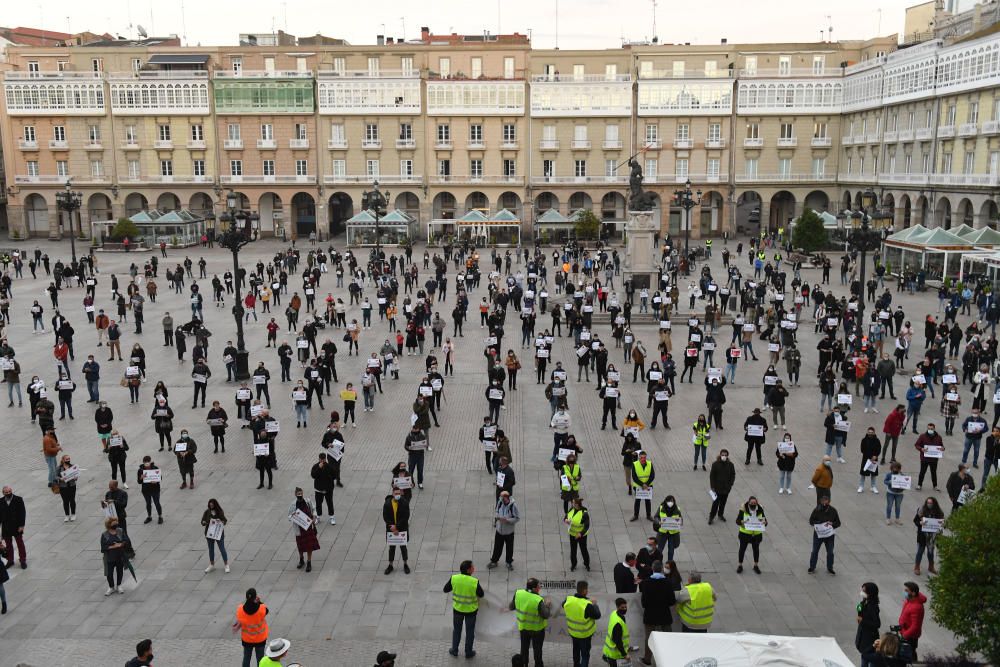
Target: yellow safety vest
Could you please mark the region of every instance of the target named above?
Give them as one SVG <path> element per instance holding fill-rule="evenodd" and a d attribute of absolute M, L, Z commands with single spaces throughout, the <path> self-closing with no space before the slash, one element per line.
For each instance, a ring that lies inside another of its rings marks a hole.
<path fill-rule="evenodd" d="M 748 517 L 753 517 L 763 521 L 765 518 L 764 514 L 761 510 L 759 504 L 756 514 L 751 514 L 748 508 L 742 506 L 743 515 L 744 519 Z M 762 531 L 748 530 L 741 523 L 739 526 L 739 532 L 745 534 L 753 536 L 762 534 Z"/>
<path fill-rule="evenodd" d="M 569 486 L 561 482 L 561 488 L 565 491 L 579 491 L 579 481 L 581 477 L 581 472 L 579 464 L 573 464 L 572 469 L 568 464 L 564 464 L 562 468 L 562 474 L 566 477 L 569 482 Z"/>
<path fill-rule="evenodd" d="M 575 596 L 566 597 L 563 606 L 568 631 L 571 637 L 579 639 L 584 639 L 593 636 L 596 630 L 596 621 L 591 618 L 587 618 L 585 614 L 585 610 L 590 603 L 588 599 Z"/>
<path fill-rule="evenodd" d="M 663 527 L 662 519 L 669 517 L 682 517 L 677 507 L 672 508 L 667 511 L 664 505 L 660 505 L 658 512 L 658 516 L 661 520 L 658 532 L 672 534 L 678 534 L 681 530 L 669 530 Z"/>
<path fill-rule="evenodd" d="M 547 621 L 539 615 L 538 608 L 543 599 L 540 595 L 527 590 L 522 589 L 516 591 L 514 598 L 516 619 L 519 631 L 544 631 L 547 625 Z"/>
<path fill-rule="evenodd" d="M 707 423 L 701 428 L 696 421 L 693 425 L 695 432 L 693 443 L 696 446 L 707 446 L 710 435 L 710 427 Z"/>
<path fill-rule="evenodd" d="M 712 245 L 712 241 L 711 239 L 707 239 L 705 242 L 707 246 L 711 246 Z"/>
<path fill-rule="evenodd" d="M 451 580 L 453 604 L 453 609 L 458 612 L 465 613 L 472 613 L 478 610 L 479 603 L 477 594 L 478 586 L 478 580 L 474 577 L 460 573 L 452 575 Z"/>
<path fill-rule="evenodd" d="M 645 467 L 642 466 L 640 461 L 633 462 L 634 475 L 641 481 L 637 484 L 633 478 L 633 487 L 638 488 L 647 484 L 652 472 L 652 463 L 647 460 Z"/>
<path fill-rule="evenodd" d="M 608 625 L 603 654 L 606 657 L 616 660 L 625 658 L 628 654 L 620 652 L 612 639 L 612 634 L 615 626 L 622 625 L 622 645 L 627 651 L 630 645 L 629 634 L 627 624 L 615 610 L 611 615 Z"/>
<path fill-rule="evenodd" d="M 691 600 L 678 605 L 678 614 L 683 624 L 688 627 L 694 629 L 706 628 L 711 624 L 714 613 L 714 604 L 712 586 L 706 582 L 686 585 Z"/>
<path fill-rule="evenodd" d="M 585 535 L 588 533 L 584 530 L 583 519 L 586 510 L 581 509 L 579 510 L 572 508 L 567 512 L 567 517 L 570 522 L 568 529 L 568 532 L 571 537 L 580 537 Z"/>

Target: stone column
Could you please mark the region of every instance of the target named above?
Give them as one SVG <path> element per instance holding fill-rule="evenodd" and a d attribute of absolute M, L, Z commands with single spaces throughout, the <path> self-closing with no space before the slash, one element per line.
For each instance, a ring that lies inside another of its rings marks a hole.
<path fill-rule="evenodd" d="M 51 205 L 48 208 L 49 227 L 48 240 L 59 240 L 62 235 L 60 231 L 60 227 L 62 212 L 57 206 Z"/>
<path fill-rule="evenodd" d="M 627 238 L 624 262 L 624 279 L 632 281 L 633 287 L 637 290 L 646 287 L 652 290 L 657 288 L 657 265 L 655 257 L 654 240 L 655 228 L 650 211 L 627 211 L 628 221 L 626 225 Z"/>

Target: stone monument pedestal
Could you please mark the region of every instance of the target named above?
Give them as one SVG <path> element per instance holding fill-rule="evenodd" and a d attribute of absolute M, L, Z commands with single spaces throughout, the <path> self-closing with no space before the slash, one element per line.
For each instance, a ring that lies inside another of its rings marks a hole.
<path fill-rule="evenodd" d="M 626 247 L 623 268 L 624 279 L 629 280 L 636 291 L 646 288 L 651 292 L 658 289 L 658 266 L 654 241 L 654 235 L 657 230 L 653 222 L 652 211 L 628 211 L 628 220 L 626 224 Z"/>

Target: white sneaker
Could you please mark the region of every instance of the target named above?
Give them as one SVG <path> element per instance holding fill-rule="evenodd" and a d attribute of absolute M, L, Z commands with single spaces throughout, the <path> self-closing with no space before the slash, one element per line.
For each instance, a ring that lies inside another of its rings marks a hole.
<path fill-rule="evenodd" d="M 791 495 L 792 493 L 791 487 L 785 490 L 785 492 L 786 494 Z"/>
<path fill-rule="evenodd" d="M 123 484 L 122 485 L 125 490 L 128 490 L 129 488 L 128 484 L 123 482 Z"/>
<path fill-rule="evenodd" d="M 331 516 L 329 520 L 330 525 L 336 525 L 336 521 L 334 517 Z"/>
<path fill-rule="evenodd" d="M 114 588 L 108 588 L 104 595 L 107 596 L 109 596 L 116 591 L 115 590 Z"/>
<path fill-rule="evenodd" d="M 206 567 L 204 571 L 205 573 L 209 573 L 215 570 L 215 569 L 214 565 L 210 565 Z"/>
<path fill-rule="evenodd" d="M 781 494 L 785 493 L 784 492 L 784 489 L 780 487 L 779 488 L 778 493 Z"/>
<path fill-rule="evenodd" d="M 859 486 L 857 490 L 857 493 L 863 493 L 863 486 Z"/>
<path fill-rule="evenodd" d="M 816 488 L 815 487 L 813 484 L 810 484 L 810 485 L 806 488 L 811 490 Z"/>
<path fill-rule="evenodd" d="M 837 459 L 839 463 L 844 464 L 846 463 L 846 460 L 844 458 L 840 457 L 837 458 L 839 459 Z"/>
<path fill-rule="evenodd" d="M 886 519 L 886 525 L 892 525 L 893 523 L 894 522 L 890 519 Z"/>
<path fill-rule="evenodd" d="M 116 589 L 116 592 L 119 594 L 125 594 L 125 593 L 124 589 L 120 586 L 119 585 Z"/>
<path fill-rule="evenodd" d="M 70 520 L 69 516 L 65 516 L 64 519 L 64 523 L 69 522 Z"/>
<path fill-rule="evenodd" d="M 880 411 L 876 408 L 874 407 L 872 408 L 871 408 L 874 413 L 878 414 L 879 412 Z"/>
<path fill-rule="evenodd" d="M 224 568 L 225 573 L 229 573 L 230 571 L 230 567 L 227 563 Z"/>
<path fill-rule="evenodd" d="M 869 413 L 869 408 L 865 407 L 864 409 L 864 413 L 866 414 Z"/>
<path fill-rule="evenodd" d="M 873 494 L 879 494 L 879 492 L 877 488 L 876 487 L 872 487 L 871 490 Z"/>
<path fill-rule="evenodd" d="M 75 514 L 72 514 L 70 517 L 70 521 L 75 522 L 76 518 Z"/>

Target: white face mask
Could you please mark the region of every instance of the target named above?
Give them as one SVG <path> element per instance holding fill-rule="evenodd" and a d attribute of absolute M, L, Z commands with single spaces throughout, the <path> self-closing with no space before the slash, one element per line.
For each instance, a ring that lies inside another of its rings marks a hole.
<path fill-rule="evenodd" d="M 720 458 L 722 461 L 726 461 L 728 460 L 728 456 L 726 455 L 721 455 Z"/>
<path fill-rule="evenodd" d="M 393 494 L 393 498 L 398 501 L 401 497 L 401 496 L 397 494 Z"/>
<path fill-rule="evenodd" d="M 668 508 L 673 508 L 675 504 L 674 502 L 670 501 L 669 500 L 666 504 Z"/>

